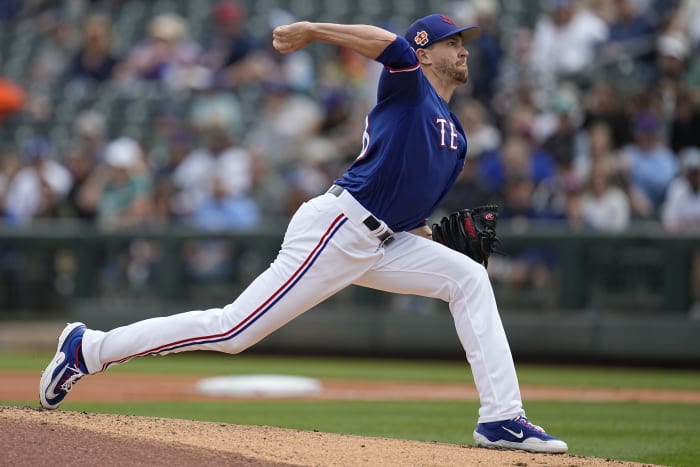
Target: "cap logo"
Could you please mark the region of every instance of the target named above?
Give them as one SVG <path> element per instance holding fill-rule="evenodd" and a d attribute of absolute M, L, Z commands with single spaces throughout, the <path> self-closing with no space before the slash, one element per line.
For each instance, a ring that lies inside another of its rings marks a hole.
<path fill-rule="evenodd" d="M 456 26 L 456 25 L 452 19 L 447 16 L 443 14 L 444 15 L 440 15 L 441 18 L 443 22 Z"/>
<path fill-rule="evenodd" d="M 429 41 L 427 32 L 424 30 L 420 30 L 422 31 L 417 32 L 416 37 L 415 35 L 414 42 L 419 46 L 425 46 L 428 42 Z"/>

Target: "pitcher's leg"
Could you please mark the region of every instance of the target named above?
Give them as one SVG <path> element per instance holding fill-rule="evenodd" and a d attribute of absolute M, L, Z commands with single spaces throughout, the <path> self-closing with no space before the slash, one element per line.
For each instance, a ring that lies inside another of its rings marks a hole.
<path fill-rule="evenodd" d="M 397 293 L 417 295 L 441 299 L 449 303 L 458 336 L 466 352 L 480 400 L 479 422 L 484 422 L 508 419 L 524 414 L 517 377 L 509 346 L 486 270 L 463 255 L 427 239 L 406 233 L 397 234 L 396 242 L 385 249 L 385 257 L 354 283 L 366 287 Z"/>
<path fill-rule="evenodd" d="M 230 353 L 237 353 L 252 345 L 310 307 L 316 301 L 314 296 L 290 294 L 291 284 L 286 281 L 297 277 L 292 273 L 288 273 L 276 262 L 253 282 L 234 302 L 224 307 L 193 311 L 162 317 L 148 319 L 105 332 L 86 329 L 83 339 L 83 353 L 89 373 L 106 370 L 110 365 L 122 363 L 134 357 L 198 350 L 209 350 Z"/>
<path fill-rule="evenodd" d="M 289 235 L 274 263 L 263 273 L 232 303 L 222 308 L 187 312 L 170 316 L 145 320 L 106 332 L 87 330 L 84 335 L 82 349 L 88 371 L 92 373 L 105 370 L 111 365 L 124 362 L 134 357 L 195 350 L 211 350 L 235 354 L 249 347 L 291 320 L 348 285 L 371 266 L 383 254 L 376 249 L 376 242 L 363 230 L 347 221 L 344 216 L 335 212 L 313 215 L 314 205 L 300 209 L 301 215 L 293 220 L 288 230 Z"/>

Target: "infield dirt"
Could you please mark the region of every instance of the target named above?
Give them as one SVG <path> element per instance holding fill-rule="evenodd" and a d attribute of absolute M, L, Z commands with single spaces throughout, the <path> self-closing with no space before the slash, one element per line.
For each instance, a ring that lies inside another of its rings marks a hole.
<path fill-rule="evenodd" d="M 577 467 L 600 466 L 638 466 L 642 464 L 567 455 L 547 455 L 482 449 L 470 446 L 381 438 L 372 438 L 258 426 L 252 426 L 158 418 L 62 411 L 48 411 L 27 407 L 0 407 L 0 448 L 3 455 L 2 465 L 25 467 L 41 465 L 91 465 L 107 467 L 126 466 L 252 466 L 455 466 L 558 466 Z"/>

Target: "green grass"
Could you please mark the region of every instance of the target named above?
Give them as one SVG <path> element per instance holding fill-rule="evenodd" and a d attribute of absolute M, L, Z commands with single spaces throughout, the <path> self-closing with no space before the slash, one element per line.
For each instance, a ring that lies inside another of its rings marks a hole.
<path fill-rule="evenodd" d="M 425 401 L 370 402 L 366 401 L 233 401 L 80 403 L 67 400 L 62 409 L 201 420 L 241 424 L 264 425 L 339 433 L 470 444 L 478 407 L 476 402 Z M 629 402 L 525 401 L 527 411 L 532 420 L 568 442 L 572 454 L 675 466 L 697 466 L 700 462 L 700 404 L 643 403 Z M 324 358 L 289 358 L 248 355 L 234 356 L 200 353 L 139 359 L 108 371 L 112 372 L 208 375 L 266 373 L 292 374 L 331 379 L 366 379 L 415 382 L 424 381 L 473 383 L 466 363 L 447 361 L 440 362 L 395 360 Z M 700 391 L 700 372 L 689 370 L 518 365 L 519 378 L 522 385 L 554 385 L 575 387 L 669 389 Z M 0 353 L 0 371 L 41 371 L 51 355 L 40 353 Z M 33 401 L 0 401 L 4 405 L 37 405 Z"/>
<path fill-rule="evenodd" d="M 574 387 L 617 388 L 646 389 L 658 389 L 700 391 L 700 372 L 692 369 L 636 368 L 613 367 L 521 365 L 517 367 L 520 384 L 545 385 L 552 385 Z"/>
<path fill-rule="evenodd" d="M 124 365 L 112 367 L 109 372 L 113 372 L 206 375 L 235 374 L 257 374 L 266 373 L 303 375 L 318 378 L 351 379 L 369 379 L 407 381 L 471 382 L 471 376 L 467 363 L 450 361 L 446 362 L 337 358 L 307 357 L 277 357 L 246 355 L 230 355 L 200 352 L 136 359 Z M 48 353 L 0 353 L 0 371 L 42 370 L 52 355 Z"/>

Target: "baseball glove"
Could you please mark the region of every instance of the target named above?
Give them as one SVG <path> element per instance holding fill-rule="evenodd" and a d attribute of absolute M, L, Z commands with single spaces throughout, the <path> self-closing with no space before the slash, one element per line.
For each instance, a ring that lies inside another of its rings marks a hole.
<path fill-rule="evenodd" d="M 496 226 L 498 214 L 498 205 L 486 205 L 468 209 L 464 209 L 443 217 L 439 224 L 432 224 L 432 239 L 468 256 L 477 262 L 487 267 L 489 258 L 499 241 L 496 234 Z"/>

